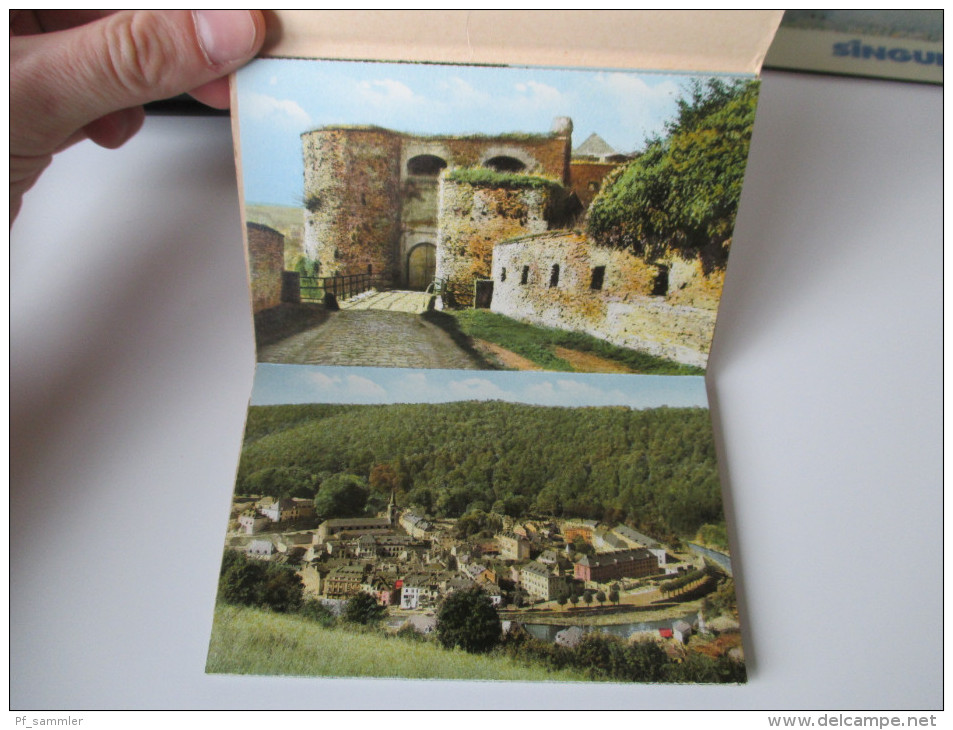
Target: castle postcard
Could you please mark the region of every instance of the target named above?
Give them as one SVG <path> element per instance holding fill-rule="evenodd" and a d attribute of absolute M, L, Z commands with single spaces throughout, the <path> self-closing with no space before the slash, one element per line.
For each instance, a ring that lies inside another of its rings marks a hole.
<path fill-rule="evenodd" d="M 626 682 L 744 682 L 746 674 L 730 553 L 704 375 L 731 244 L 759 89 L 755 74 L 681 74 L 619 70 L 281 58 L 257 60 L 236 75 L 233 104 L 258 364 L 227 530 L 207 672 L 277 675 Z"/>
<path fill-rule="evenodd" d="M 705 370 L 729 254 L 757 101 L 759 80 L 749 75 L 685 75 L 568 69 L 456 66 L 434 64 L 262 59 L 237 74 L 238 131 L 258 361 L 272 363 L 700 375 Z"/>

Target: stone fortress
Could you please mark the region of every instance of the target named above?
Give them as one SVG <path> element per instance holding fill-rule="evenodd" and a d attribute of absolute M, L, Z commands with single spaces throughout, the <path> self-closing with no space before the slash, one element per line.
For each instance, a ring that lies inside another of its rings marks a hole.
<path fill-rule="evenodd" d="M 435 285 L 442 307 L 481 306 L 522 321 L 586 333 L 616 344 L 692 365 L 705 366 L 724 276 L 723 270 L 703 271 L 701 263 L 669 253 L 642 255 L 596 244 L 584 234 L 584 213 L 610 175 L 630 158 L 616 152 L 594 133 L 574 151 L 571 119 L 559 116 L 548 134 L 441 136 L 414 135 L 373 126 L 326 126 L 303 134 L 305 228 L 303 250 L 315 275 L 328 276 L 372 273 L 379 287 L 423 290 Z M 250 262 L 256 258 L 250 238 Z"/>

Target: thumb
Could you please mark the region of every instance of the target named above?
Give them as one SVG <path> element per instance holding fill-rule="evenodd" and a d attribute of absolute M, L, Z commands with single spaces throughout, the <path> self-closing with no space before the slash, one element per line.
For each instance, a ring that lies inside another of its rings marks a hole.
<path fill-rule="evenodd" d="M 11 38 L 11 112 L 31 120 L 19 144 L 35 153 L 51 152 L 69 141 L 78 130 L 101 118 L 122 119 L 125 110 L 151 101 L 170 97 L 204 85 L 235 70 L 254 56 L 264 40 L 264 19 L 257 11 L 211 11 L 124 11 L 78 27 L 52 33 Z"/>

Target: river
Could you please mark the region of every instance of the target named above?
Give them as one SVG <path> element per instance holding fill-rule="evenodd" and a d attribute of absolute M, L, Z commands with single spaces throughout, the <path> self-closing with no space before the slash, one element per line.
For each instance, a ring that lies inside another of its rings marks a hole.
<path fill-rule="evenodd" d="M 585 632 L 598 631 L 624 638 L 628 638 L 637 633 L 646 632 L 656 632 L 662 628 L 671 628 L 676 621 L 683 620 L 692 625 L 698 620 L 698 612 L 693 612 L 683 616 L 664 620 L 602 625 L 578 625 Z M 528 633 L 535 638 L 550 642 L 554 641 L 557 633 L 570 627 L 566 625 L 534 624 L 522 624 Z"/>

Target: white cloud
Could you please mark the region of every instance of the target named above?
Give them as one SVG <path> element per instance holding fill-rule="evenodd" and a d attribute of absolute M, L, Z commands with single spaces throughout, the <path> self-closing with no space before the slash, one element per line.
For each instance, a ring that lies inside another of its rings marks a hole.
<path fill-rule="evenodd" d="M 416 95 L 410 87 L 399 81 L 392 79 L 376 79 L 378 80 L 362 81 L 357 84 L 357 95 L 360 100 L 374 106 L 385 106 L 416 104 L 425 104 L 425 99 Z"/>
<path fill-rule="evenodd" d="M 519 96 L 537 104 L 554 105 L 565 104 L 565 99 L 564 94 L 554 87 L 550 85 L 534 81 L 528 81 L 524 83 L 519 83 L 514 86 L 519 93 Z"/>
<path fill-rule="evenodd" d="M 375 382 L 365 377 L 356 375 L 348 375 L 346 379 L 346 389 L 349 394 L 364 399 L 380 399 L 387 397 L 387 391 Z"/>
<path fill-rule="evenodd" d="M 301 372 L 308 386 L 322 390 L 338 389 L 341 385 L 342 381 L 340 377 L 327 375 L 320 371 L 314 370 L 302 370 Z"/>
<path fill-rule="evenodd" d="M 535 383 L 529 386 L 524 389 L 524 396 L 520 399 L 527 402 L 551 404 L 555 402 L 556 396 L 556 390 L 552 382 L 546 381 L 545 382 Z"/>
<path fill-rule="evenodd" d="M 268 95 L 255 92 L 247 92 L 242 96 L 241 103 L 243 107 L 242 111 L 252 119 L 269 122 L 271 124 L 291 126 L 297 129 L 302 129 L 313 126 L 311 117 L 297 102 L 287 99 L 278 99 Z"/>
<path fill-rule="evenodd" d="M 484 91 L 480 91 L 470 84 L 459 77 L 454 76 L 439 82 L 437 87 L 443 95 L 443 102 L 452 106 L 475 107 L 484 107 L 492 101 L 492 96 Z"/>
<path fill-rule="evenodd" d="M 404 375 L 399 384 L 399 399 L 403 402 L 425 402 L 431 399 L 433 388 L 425 373 L 421 372 L 411 372 Z"/>
<path fill-rule="evenodd" d="M 507 399 L 507 392 L 485 378 L 467 378 L 462 380 L 451 381 L 447 386 L 447 390 L 451 395 L 453 399 L 476 400 Z"/>
<path fill-rule="evenodd" d="M 674 114 L 676 107 L 675 101 L 680 91 L 679 82 L 673 79 L 666 79 L 653 85 L 646 82 L 645 78 L 630 73 L 604 72 L 594 76 L 594 91 L 598 92 L 604 108 L 613 110 L 619 118 L 626 119 L 633 138 L 632 144 L 638 143 L 640 137 L 662 132 L 662 123 Z M 620 151 L 628 152 L 632 150 L 624 149 Z"/>

